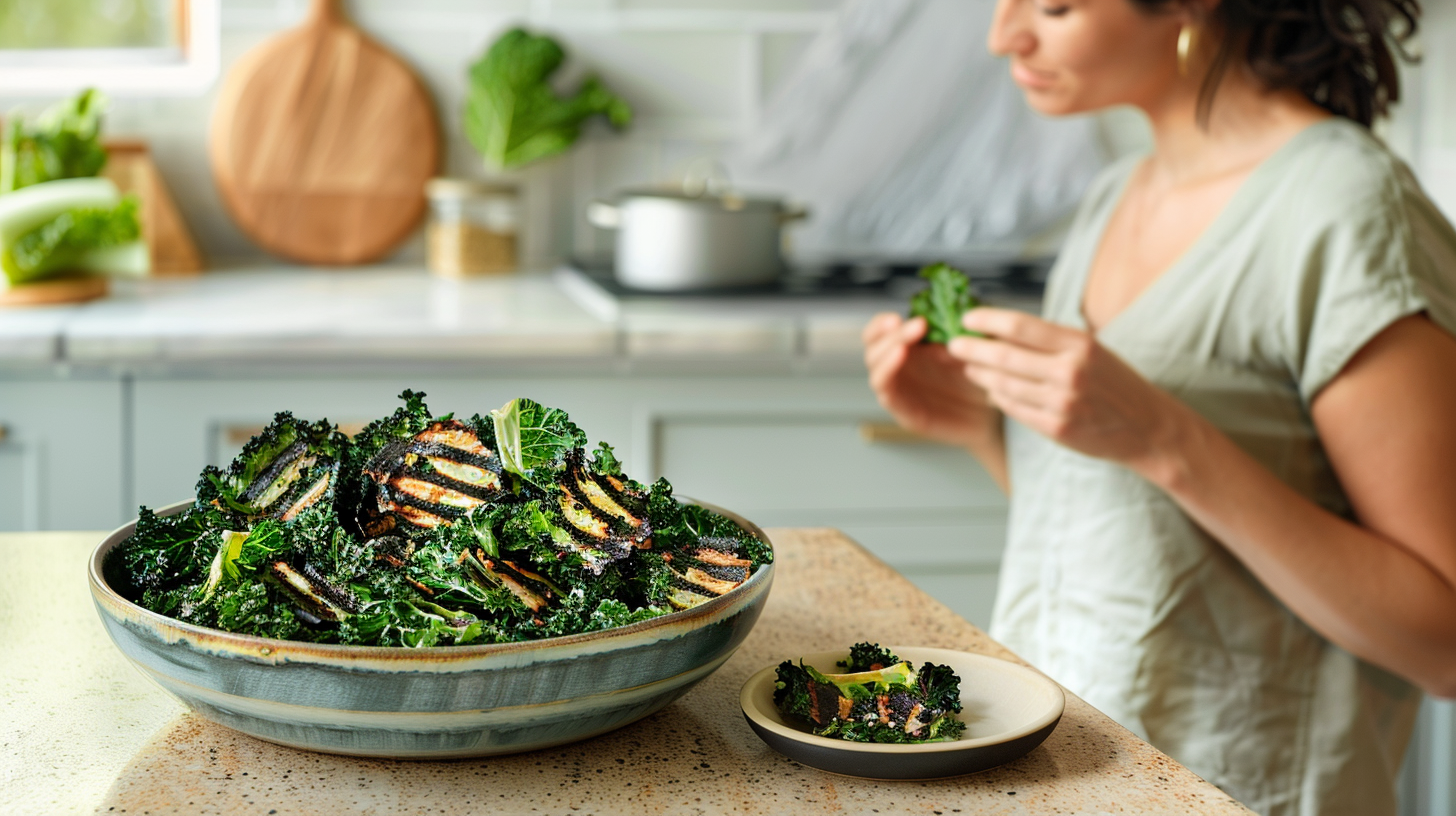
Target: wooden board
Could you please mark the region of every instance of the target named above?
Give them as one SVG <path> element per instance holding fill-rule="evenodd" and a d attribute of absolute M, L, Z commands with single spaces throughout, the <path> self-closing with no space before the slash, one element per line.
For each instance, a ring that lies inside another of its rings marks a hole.
<path fill-rule="evenodd" d="M 77 277 L 44 280 L 0 290 L 0 307 L 20 307 L 68 304 L 84 302 L 105 296 L 109 290 L 108 279 L 101 277 Z"/>
<path fill-rule="evenodd" d="M 257 47 L 237 62 L 220 92 L 212 126 L 210 151 L 214 175 L 226 206 L 242 230 L 265 249 L 294 260 L 329 265 L 368 262 L 387 254 L 412 231 L 425 211 L 424 183 L 436 173 L 439 157 L 439 130 L 433 105 L 423 85 L 400 59 L 361 32 L 344 17 L 340 0 L 314 0 L 306 21 Z"/>
<path fill-rule="evenodd" d="M 139 200 L 139 214 L 143 239 L 148 246 L 151 274 L 155 276 L 195 275 L 203 268 L 203 260 L 186 224 L 153 160 L 148 146 L 145 142 L 130 140 L 108 140 L 104 145 L 109 155 L 103 175 L 115 182 L 123 194 L 135 194 Z"/>

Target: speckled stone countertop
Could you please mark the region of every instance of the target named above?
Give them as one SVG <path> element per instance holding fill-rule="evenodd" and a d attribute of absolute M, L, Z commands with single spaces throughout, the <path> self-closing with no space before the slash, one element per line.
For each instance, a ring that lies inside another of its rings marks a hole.
<path fill-rule="evenodd" d="M 582 743 L 513 756 L 444 762 L 377 761 L 303 752 L 255 740 L 192 716 L 130 666 L 107 639 L 92 605 L 84 576 L 86 560 L 102 533 L 0 534 L 0 562 L 8 566 L 0 591 L 0 811 L 5 814 L 423 814 L 780 814 L 785 813 L 1046 814 L 1159 813 L 1248 814 L 1240 805 L 1069 693 L 1064 718 L 1045 744 L 1011 764 L 967 777 L 929 782 L 880 782 L 831 775 L 799 765 L 768 748 L 750 731 L 738 707 L 738 690 L 754 671 L 797 654 L 845 647 L 854 641 L 905 642 L 964 650 L 1016 660 L 1014 656 L 835 530 L 769 530 L 779 555 L 775 584 L 757 627 L 727 663 L 682 699 L 638 723 Z"/>

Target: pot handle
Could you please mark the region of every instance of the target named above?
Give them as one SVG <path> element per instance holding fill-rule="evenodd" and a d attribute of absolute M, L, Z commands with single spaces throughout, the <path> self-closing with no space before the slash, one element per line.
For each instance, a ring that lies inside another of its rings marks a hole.
<path fill-rule="evenodd" d="M 778 213 L 778 220 L 781 225 L 808 219 L 810 213 L 808 209 L 801 205 L 792 205 Z"/>
<path fill-rule="evenodd" d="M 620 207 L 607 201 L 596 200 L 589 203 L 586 210 L 587 220 L 594 226 L 604 229 L 617 229 L 621 227 L 622 220 Z"/>

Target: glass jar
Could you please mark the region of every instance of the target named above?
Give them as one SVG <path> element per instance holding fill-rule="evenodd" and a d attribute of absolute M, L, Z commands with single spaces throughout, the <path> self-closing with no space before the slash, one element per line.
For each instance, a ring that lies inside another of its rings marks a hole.
<path fill-rule="evenodd" d="M 430 212 L 427 227 L 427 264 L 433 274 L 453 278 L 514 272 L 517 267 L 517 236 L 520 206 L 518 190 L 510 185 L 452 178 L 434 178 L 426 184 Z"/>

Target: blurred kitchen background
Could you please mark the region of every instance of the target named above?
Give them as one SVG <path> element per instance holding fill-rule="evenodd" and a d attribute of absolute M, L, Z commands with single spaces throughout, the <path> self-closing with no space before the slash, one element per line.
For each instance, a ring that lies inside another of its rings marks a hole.
<path fill-rule="evenodd" d="M 0 530 L 114 528 L 146 506 L 187 499 L 202 466 L 223 463 L 278 410 L 354 424 L 388 413 L 405 387 L 426 391 L 436 412 L 482 413 L 519 394 L 567 409 L 591 437 L 616 444 L 629 473 L 644 481 L 665 474 L 681 492 L 737 510 L 763 525 L 838 526 L 973 623 L 987 624 L 1004 535 L 1005 500 L 966 454 L 904 435 L 879 410 L 863 379 L 858 330 L 875 310 L 903 308 L 918 264 L 945 259 L 970 269 L 991 301 L 1035 310 L 1042 277 L 1086 182 L 1110 160 L 1148 145 L 1141 117 L 1127 110 L 1059 122 L 1035 117 L 984 44 L 992 0 L 353 0 L 342 5 L 349 18 L 412 68 L 431 97 L 440 128 L 438 175 L 510 188 L 517 272 L 473 277 L 430 275 L 424 222 L 393 249 L 364 265 L 318 269 L 269 252 L 247 234 L 225 204 L 208 154 L 220 89 L 243 55 L 306 19 L 308 0 L 0 0 L 0 114 L 30 115 L 89 86 L 109 96 L 105 136 L 147 152 L 183 226 L 180 272 L 197 274 L 165 275 L 153 247 L 153 277 L 112 282 L 108 296 L 80 304 L 0 309 Z M 589 221 L 590 205 L 648 187 L 678 188 L 693 177 L 809 213 L 786 229 L 786 258 L 804 287 L 753 286 L 734 294 L 648 294 L 612 282 L 613 232 Z M 488 169 L 464 130 L 469 68 L 504 31 L 516 26 L 556 38 L 568 55 L 551 84 L 567 94 L 590 72 L 632 108 L 631 126 L 618 131 L 596 116 L 564 152 L 504 172 Z M 1405 98 L 1380 132 L 1449 215 L 1456 216 L 1456 3 L 1426 2 L 1419 66 L 1407 68 Z M 1456 814 L 1456 713 L 1442 704 L 1428 706 L 1406 775 L 1406 814 Z"/>

